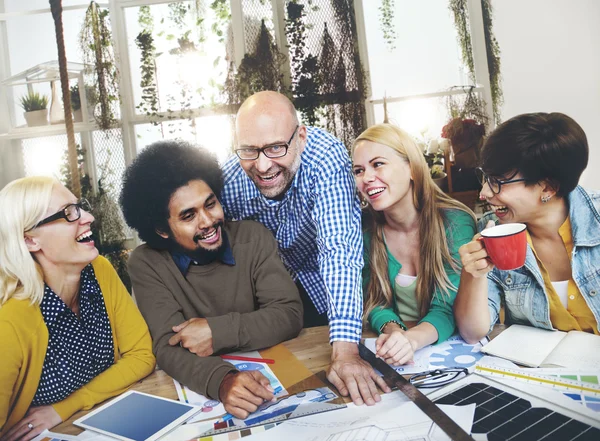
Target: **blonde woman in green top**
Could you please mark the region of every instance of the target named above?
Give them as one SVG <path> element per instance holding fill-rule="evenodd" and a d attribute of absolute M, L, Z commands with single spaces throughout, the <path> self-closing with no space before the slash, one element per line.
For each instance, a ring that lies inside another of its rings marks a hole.
<path fill-rule="evenodd" d="M 380 334 L 376 344 L 377 355 L 394 365 L 402 365 L 411 361 L 416 350 L 427 345 L 446 340 L 454 332 L 455 326 L 452 308 L 460 278 L 460 264 L 458 248 L 471 240 L 476 230 L 474 215 L 466 206 L 443 193 L 432 180 L 423 153 L 412 138 L 406 132 L 390 124 L 381 124 L 370 127 L 359 136 L 353 145 L 353 169 L 357 187 L 366 206 L 363 222 L 364 234 L 364 257 L 363 282 L 365 302 L 364 316 L 374 330 Z"/>

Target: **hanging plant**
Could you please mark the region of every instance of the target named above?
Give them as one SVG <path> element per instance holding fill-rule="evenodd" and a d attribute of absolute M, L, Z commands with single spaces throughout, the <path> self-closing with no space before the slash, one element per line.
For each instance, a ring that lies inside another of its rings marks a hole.
<path fill-rule="evenodd" d="M 174 2 L 168 4 L 169 14 L 169 19 L 174 23 L 177 28 L 182 29 L 185 25 L 185 17 L 188 11 L 192 7 L 188 2 L 188 4 L 181 2 Z"/>
<path fill-rule="evenodd" d="M 215 20 L 211 28 L 212 32 L 219 37 L 219 42 L 222 43 L 225 41 L 227 27 L 231 21 L 231 14 L 230 9 L 229 0 L 213 0 L 209 7 L 213 10 L 215 16 Z"/>
<path fill-rule="evenodd" d="M 95 105 L 94 117 L 99 127 L 105 131 L 117 125 L 114 106 L 119 103 L 119 94 L 117 78 L 118 73 L 115 61 L 109 18 L 109 9 L 100 9 L 97 3 L 92 1 L 86 11 L 83 27 L 80 34 L 80 46 L 83 56 L 83 63 L 92 67 L 86 72 L 91 81 L 91 85 L 97 92 L 98 101 Z"/>
<path fill-rule="evenodd" d="M 319 84 L 319 93 L 325 100 L 331 103 L 324 106 L 324 117 L 326 128 L 331 133 L 338 134 L 338 126 L 334 104 L 330 104 L 336 100 L 334 98 L 342 88 L 345 92 L 345 87 L 340 79 L 336 77 L 336 68 L 337 64 L 336 60 L 340 58 L 339 51 L 328 30 L 327 22 L 325 24 L 323 34 L 321 41 L 321 48 L 319 56 L 318 68 Z"/>
<path fill-rule="evenodd" d="M 499 45 L 493 33 L 492 17 L 493 13 L 491 2 L 490 0 L 481 0 L 485 39 L 487 60 L 490 80 L 490 89 L 492 98 L 493 112 L 497 125 L 501 120 L 501 114 L 500 109 L 504 101 L 503 96 L 503 92 L 501 86 L 501 73 L 500 50 Z"/>
<path fill-rule="evenodd" d="M 318 67 L 317 58 L 308 52 L 306 46 L 306 32 L 307 28 L 305 22 L 306 16 L 304 10 L 304 5 L 291 1 L 287 5 L 286 34 L 290 50 L 290 61 L 292 77 L 292 90 L 296 107 L 301 112 L 303 119 L 310 125 L 315 125 L 317 121 L 317 117 L 316 112 L 319 107 L 318 84 Z"/>
<path fill-rule="evenodd" d="M 478 184 L 473 169 L 478 165 L 481 147 L 489 122 L 489 117 L 485 109 L 487 104 L 475 91 L 473 85 L 465 91 L 465 95 L 451 95 L 447 97 L 447 109 L 451 120 L 443 127 L 441 136 L 450 140 L 454 154 L 455 167 L 465 170 L 460 177 L 461 182 L 456 188 L 464 184 L 463 190 L 477 188 Z"/>
<path fill-rule="evenodd" d="M 281 66 L 285 59 L 283 55 L 279 52 L 263 20 L 261 24 L 261 28 L 254 51 L 245 55 L 237 71 L 234 63 L 230 63 L 230 68 L 224 89 L 228 104 L 233 107 L 240 104 L 248 97 L 257 92 L 265 90 L 271 90 L 285 93 L 283 82 L 283 76 L 281 70 Z"/>
<path fill-rule="evenodd" d="M 336 27 L 339 33 L 338 42 L 339 57 L 336 67 L 336 81 L 340 81 L 335 102 L 339 104 L 339 110 L 335 113 L 340 119 L 340 125 L 336 135 L 348 146 L 352 145 L 355 139 L 366 127 L 366 115 L 364 103 L 367 94 L 365 80 L 365 76 L 360 59 L 358 48 L 358 41 L 353 3 L 351 0 L 332 0 Z M 321 64 L 331 62 L 331 60 L 320 59 Z"/>
<path fill-rule="evenodd" d="M 135 107 L 148 116 L 153 117 L 158 117 L 159 106 L 158 97 L 158 89 L 156 78 L 156 61 L 155 63 L 156 50 L 152 33 L 144 30 L 136 37 L 135 42 L 141 53 L 140 65 L 141 73 L 140 87 L 142 88 L 141 102 Z M 153 121 L 154 126 L 158 124 L 156 121 Z"/>
<path fill-rule="evenodd" d="M 487 59 L 493 112 L 496 123 L 500 123 L 500 108 L 503 102 L 503 93 L 501 87 L 500 56 L 500 49 L 498 43 L 493 34 L 492 27 L 492 11 L 491 0 L 481 0 L 482 12 Z M 475 82 L 475 73 L 472 44 L 469 23 L 467 0 L 450 0 L 449 7 L 453 14 L 463 61 L 468 70 L 469 77 L 474 84 Z"/>
<path fill-rule="evenodd" d="M 472 46 L 467 5 L 467 0 L 449 0 L 449 7 L 453 15 L 462 56 L 462 60 L 468 71 L 468 74 L 472 82 L 475 83 L 475 72 Z"/>
<path fill-rule="evenodd" d="M 389 51 L 392 52 L 395 48 L 396 33 L 394 24 L 394 20 L 395 0 L 381 0 L 381 4 L 379 8 L 379 13 L 380 25 L 383 35 L 384 40 Z"/>

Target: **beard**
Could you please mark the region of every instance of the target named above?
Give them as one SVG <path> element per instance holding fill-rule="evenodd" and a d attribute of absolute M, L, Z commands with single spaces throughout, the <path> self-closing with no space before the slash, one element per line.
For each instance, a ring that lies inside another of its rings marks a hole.
<path fill-rule="evenodd" d="M 226 243 L 224 235 L 225 233 L 223 229 L 224 225 L 224 221 L 219 221 L 212 225 L 210 228 L 220 229 L 221 239 L 221 243 L 219 247 L 214 249 L 208 249 L 204 247 L 200 241 L 202 234 L 197 234 L 193 237 L 193 241 L 199 246 L 194 249 L 190 249 L 183 247 L 173 239 L 171 239 L 172 243 L 172 251 L 185 254 L 200 264 L 206 264 L 215 260 L 221 256 L 225 248 Z"/>

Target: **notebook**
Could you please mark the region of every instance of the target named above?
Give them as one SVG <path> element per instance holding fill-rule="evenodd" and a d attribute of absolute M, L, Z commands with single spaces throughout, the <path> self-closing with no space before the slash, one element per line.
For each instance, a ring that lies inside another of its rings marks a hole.
<path fill-rule="evenodd" d="M 487 354 L 500 357 L 528 367 L 563 367 L 596 370 L 600 365 L 600 337 L 593 334 L 577 331 L 564 332 L 546 330 L 529 326 L 517 325 L 512 325 L 489 343 L 482 347 L 481 351 Z"/>

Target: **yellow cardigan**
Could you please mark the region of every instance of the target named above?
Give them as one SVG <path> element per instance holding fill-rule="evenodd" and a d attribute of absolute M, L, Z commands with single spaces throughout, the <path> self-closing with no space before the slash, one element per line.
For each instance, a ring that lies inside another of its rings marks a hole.
<path fill-rule="evenodd" d="M 52 405 L 64 421 L 81 409 L 89 409 L 98 403 L 123 392 L 132 384 L 150 374 L 155 367 L 155 358 L 152 352 L 152 343 L 148 328 L 138 309 L 110 263 L 101 255 L 92 262 L 93 267 L 103 295 L 112 331 L 115 355 L 115 363 L 88 383 L 61 401 Z M 6 432 L 23 418 L 28 410 L 37 390 L 46 353 L 49 335 L 39 305 L 33 305 L 27 300 L 9 299 L 0 309 L 0 436 Z"/>

